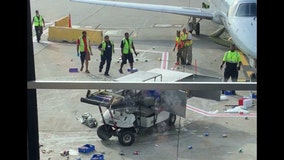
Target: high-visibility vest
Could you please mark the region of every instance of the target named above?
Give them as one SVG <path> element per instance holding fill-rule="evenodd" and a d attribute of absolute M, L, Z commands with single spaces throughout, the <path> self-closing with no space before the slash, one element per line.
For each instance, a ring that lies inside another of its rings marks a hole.
<path fill-rule="evenodd" d="M 84 42 L 82 36 L 80 36 L 79 39 L 80 40 L 79 49 L 80 52 L 84 52 L 85 50 Z M 87 47 L 86 45 L 87 48 L 89 53 L 90 53 L 89 46 L 90 46 L 89 42 L 89 38 L 87 36 L 86 39 Z"/>
<path fill-rule="evenodd" d="M 176 46 L 177 44 L 178 48 L 182 48 L 184 45 L 185 44 L 181 41 L 181 37 L 176 37 Z"/>
<path fill-rule="evenodd" d="M 123 42 L 124 46 L 123 44 L 123 51 L 122 49 L 123 54 L 128 54 L 129 52 L 130 49 L 130 53 L 132 48 L 132 43 L 133 43 L 132 39 L 129 38 L 129 44 L 128 42 L 124 37 Z"/>
<path fill-rule="evenodd" d="M 103 55 L 104 50 L 105 52 L 106 44 L 108 44 L 104 41 L 102 41 L 102 47 L 103 51 L 101 51 L 101 55 Z M 112 46 L 112 53 L 114 53 L 114 44 L 111 40 L 110 42 Z"/>
<path fill-rule="evenodd" d="M 223 61 L 232 63 L 236 63 L 241 62 L 241 58 L 239 52 L 235 51 L 234 52 L 230 51 L 226 52 L 223 58 Z"/>
<path fill-rule="evenodd" d="M 34 16 L 34 20 L 33 23 L 34 21 L 34 26 L 43 26 L 43 18 L 40 14 L 39 18 L 38 16 Z"/>
<path fill-rule="evenodd" d="M 185 45 L 186 46 L 188 46 L 192 44 L 192 38 L 191 40 L 192 37 L 190 33 L 188 32 L 184 33 L 183 31 L 181 34 L 181 38 L 182 40 L 186 40 Z M 190 38 L 190 40 L 187 39 Z"/>

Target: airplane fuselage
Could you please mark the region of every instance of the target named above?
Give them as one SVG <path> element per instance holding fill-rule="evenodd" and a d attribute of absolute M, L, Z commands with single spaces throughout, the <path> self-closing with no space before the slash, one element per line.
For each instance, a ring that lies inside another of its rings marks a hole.
<path fill-rule="evenodd" d="M 212 7 L 211 9 L 216 10 L 213 20 L 216 24 L 217 23 L 224 25 L 227 31 L 231 36 L 233 41 L 244 54 L 251 58 L 255 60 L 257 59 L 257 40 L 256 42 L 257 36 L 256 32 L 257 30 L 257 25 L 256 4 L 256 0 L 209 0 Z"/>

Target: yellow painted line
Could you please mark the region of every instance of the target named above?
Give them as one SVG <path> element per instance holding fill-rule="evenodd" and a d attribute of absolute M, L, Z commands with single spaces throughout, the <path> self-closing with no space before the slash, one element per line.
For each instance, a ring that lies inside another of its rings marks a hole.
<path fill-rule="evenodd" d="M 251 75 L 255 72 L 251 71 L 246 71 L 247 74 L 250 78 L 251 76 Z"/>
<path fill-rule="evenodd" d="M 243 78 L 238 78 L 237 82 L 247 82 L 247 79 Z"/>
<path fill-rule="evenodd" d="M 240 53 L 241 57 L 242 65 L 244 65 L 248 66 L 249 64 L 244 54 L 239 50 L 237 51 Z"/>

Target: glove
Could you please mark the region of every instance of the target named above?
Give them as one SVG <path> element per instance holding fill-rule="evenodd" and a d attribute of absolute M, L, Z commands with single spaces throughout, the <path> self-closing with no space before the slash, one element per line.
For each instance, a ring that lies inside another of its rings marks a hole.
<path fill-rule="evenodd" d="M 238 72 L 240 69 L 240 65 L 239 67 L 237 67 Z"/>
<path fill-rule="evenodd" d="M 80 55 L 80 53 L 78 51 L 77 54 L 78 58 Z"/>
<path fill-rule="evenodd" d="M 134 52 L 137 57 L 137 55 L 139 53 L 136 52 Z"/>
<path fill-rule="evenodd" d="M 222 64 L 220 67 L 220 70 L 222 70 L 223 66 Z"/>

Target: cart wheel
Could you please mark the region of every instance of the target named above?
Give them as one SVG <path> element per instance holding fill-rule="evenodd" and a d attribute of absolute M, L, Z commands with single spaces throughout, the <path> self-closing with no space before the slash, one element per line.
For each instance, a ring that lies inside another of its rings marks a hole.
<path fill-rule="evenodd" d="M 168 121 L 168 125 L 171 126 L 175 124 L 176 119 L 176 115 L 171 113 L 170 113 Z"/>
<path fill-rule="evenodd" d="M 133 144 L 135 140 L 135 136 L 133 132 L 129 130 L 122 130 L 118 136 L 119 143 L 124 146 L 129 146 Z"/>
<path fill-rule="evenodd" d="M 102 139 L 103 140 L 107 140 L 113 136 L 110 134 L 112 131 L 111 126 L 107 125 L 102 125 L 98 127 L 97 132 L 98 137 Z"/>

